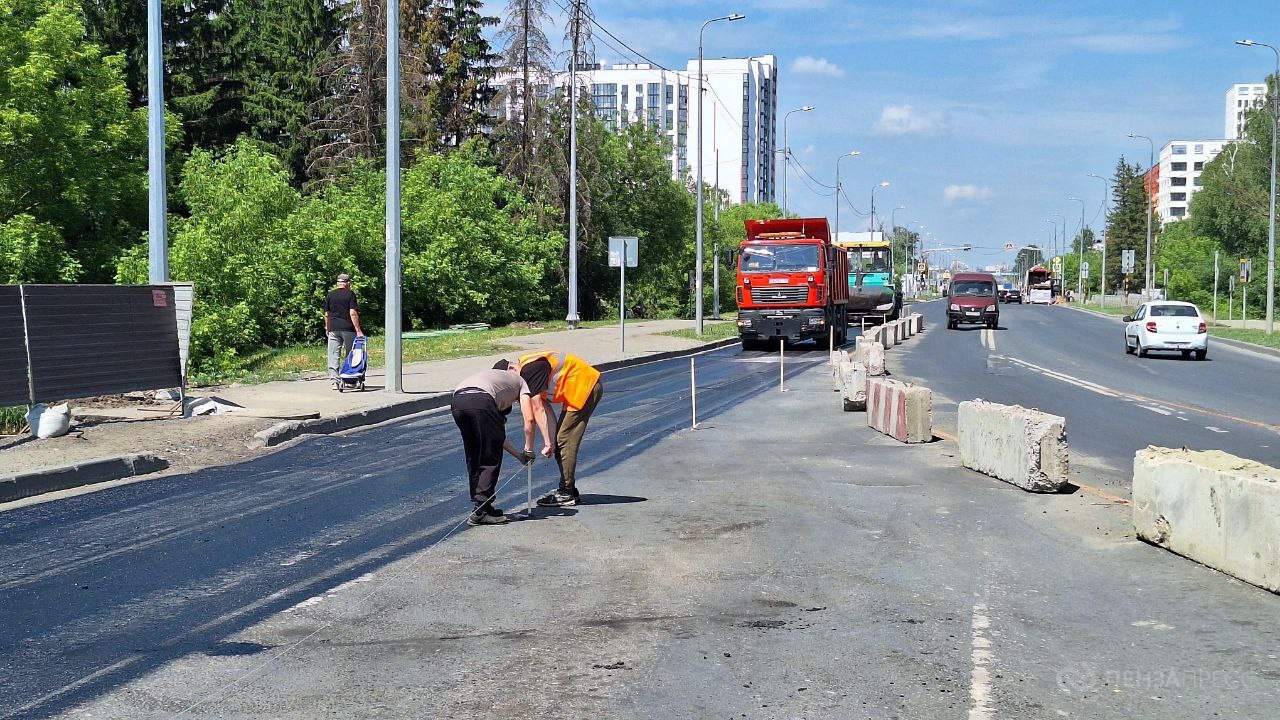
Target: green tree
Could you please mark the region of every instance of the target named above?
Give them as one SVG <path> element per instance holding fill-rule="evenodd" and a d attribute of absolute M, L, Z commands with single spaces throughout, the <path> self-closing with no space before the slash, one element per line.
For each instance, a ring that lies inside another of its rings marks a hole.
<path fill-rule="evenodd" d="M 1152 235 L 1159 230 L 1159 221 L 1150 205 L 1141 166 L 1127 163 L 1121 155 L 1111 181 L 1112 201 L 1107 217 L 1106 253 L 1109 260 L 1115 258 L 1114 262 L 1108 262 L 1107 273 L 1107 288 L 1122 291 L 1124 275 L 1121 271 L 1121 251 L 1126 250 L 1135 250 L 1135 263 L 1133 277 L 1129 287 L 1130 291 L 1138 291 L 1142 285 L 1145 265 L 1148 212 L 1151 216 Z"/>
<path fill-rule="evenodd" d="M 773 203 L 762 203 L 748 202 L 730 206 L 721 211 L 719 221 L 715 236 L 721 251 L 727 256 L 738 248 L 746 239 L 745 220 L 780 219 L 782 215 L 781 208 Z M 736 254 L 721 263 L 721 303 L 724 308 L 736 308 Z"/>
<path fill-rule="evenodd" d="M 505 174 L 518 182 L 522 188 L 529 186 L 529 178 L 534 169 L 534 133 L 537 114 L 541 107 L 536 96 L 535 85 L 540 79 L 551 76 L 552 50 L 542 27 L 549 20 L 544 0 L 509 0 L 497 31 L 496 40 L 501 44 L 500 57 L 503 71 L 508 74 L 500 86 L 496 98 L 499 121 L 494 136 L 500 164 Z"/>
<path fill-rule="evenodd" d="M 106 56 L 98 44 L 86 41 L 83 16 L 75 0 L 0 0 L 0 53 L 6 71 L 0 77 L 0 218 L 8 235 L 25 228 L 39 235 L 28 248 L 49 248 L 55 255 L 39 265 L 58 268 L 58 278 L 103 281 L 118 249 L 135 240 L 146 220 L 145 176 L 146 116 L 130 108 L 119 56 Z M 62 258 L 56 248 L 63 246 L 74 262 Z"/>
<path fill-rule="evenodd" d="M 469 138 L 482 136 L 491 121 L 487 114 L 495 93 L 492 82 L 497 73 L 498 56 L 493 53 L 484 33 L 486 28 L 499 24 L 498 20 L 481 14 L 481 0 L 434 0 L 429 8 L 428 16 L 415 46 L 426 62 L 425 87 L 414 93 L 421 97 L 418 122 L 423 146 L 434 150 L 456 148 Z"/>
<path fill-rule="evenodd" d="M 20 214 L 0 223 L 0 284 L 73 282 L 80 272 L 79 265 L 66 250 L 63 238 L 56 227 L 39 221 L 29 214 Z"/>
<path fill-rule="evenodd" d="M 1221 251 L 1220 245 L 1211 238 L 1197 234 L 1193 225 L 1185 220 L 1168 224 L 1161 231 L 1155 265 L 1158 281 L 1163 285 L 1163 272 L 1168 269 L 1169 281 L 1165 289 L 1167 299 L 1182 300 L 1197 303 L 1207 315 L 1213 306 L 1214 272 L 1214 254 Z M 1228 259 L 1227 273 L 1232 267 Z"/>

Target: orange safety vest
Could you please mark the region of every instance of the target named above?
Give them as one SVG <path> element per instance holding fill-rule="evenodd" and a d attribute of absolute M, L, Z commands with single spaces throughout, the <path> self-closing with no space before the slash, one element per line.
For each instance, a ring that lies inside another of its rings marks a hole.
<path fill-rule="evenodd" d="M 592 390 L 599 380 L 601 373 L 587 362 L 576 356 L 553 351 L 543 351 L 520 356 L 518 360 L 520 366 L 544 357 L 550 364 L 552 370 L 546 391 L 552 403 L 562 403 L 568 408 L 574 410 L 582 410 Z"/>

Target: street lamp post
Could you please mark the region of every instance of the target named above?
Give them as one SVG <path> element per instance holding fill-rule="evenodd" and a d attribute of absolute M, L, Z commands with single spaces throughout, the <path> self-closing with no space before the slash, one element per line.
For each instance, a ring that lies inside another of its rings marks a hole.
<path fill-rule="evenodd" d="M 1275 270 L 1276 266 L 1275 252 L 1276 236 L 1277 154 L 1277 136 L 1280 125 L 1280 51 L 1274 46 L 1249 40 L 1242 40 L 1237 43 L 1247 46 L 1258 46 L 1270 48 L 1276 56 L 1276 65 L 1271 88 L 1272 104 L 1272 130 L 1268 235 L 1267 291 L 1266 318 L 1266 331 L 1268 335 L 1272 334 L 1274 323 Z"/>
<path fill-rule="evenodd" d="M 1154 282 L 1152 271 L 1152 241 L 1150 195 L 1147 189 L 1147 181 L 1144 174 L 1143 190 L 1144 194 L 1144 209 L 1146 216 L 1146 254 L 1144 272 L 1144 282 L 1148 299 L 1150 299 L 1150 289 Z M 1154 165 L 1154 143 L 1150 137 L 1129 132 L 1128 137 L 1145 139 L 1149 144 L 1149 162 L 1146 175 L 1150 174 Z"/>
<path fill-rule="evenodd" d="M 697 195 L 695 259 L 695 335 L 700 337 L 703 332 L 703 208 L 704 203 L 703 172 L 703 151 L 705 132 L 703 125 L 703 65 L 704 61 L 703 36 L 707 26 L 717 21 L 734 21 L 745 19 L 745 15 L 733 14 L 711 19 L 703 23 L 699 32 L 697 84 L 697 102 L 698 136 L 696 184 L 695 191 Z"/>
<path fill-rule="evenodd" d="M 890 231 L 893 232 L 896 227 L 896 210 L 903 209 L 907 208 L 904 206 L 896 206 L 891 212 L 891 222 Z"/>
<path fill-rule="evenodd" d="M 1069 201 L 1075 201 L 1081 203 L 1081 209 L 1079 239 L 1079 244 L 1077 282 L 1077 296 L 1083 303 L 1083 275 L 1082 271 L 1083 265 L 1084 243 L 1084 237 L 1083 232 L 1084 228 L 1085 208 L 1085 202 L 1073 196 L 1068 198 Z"/>
<path fill-rule="evenodd" d="M 844 158 L 860 156 L 860 151 L 854 150 L 843 154 L 837 158 L 835 199 L 836 203 L 835 212 L 835 219 L 834 238 L 837 242 L 839 238 L 839 220 L 841 196 L 840 163 Z"/>
<path fill-rule="evenodd" d="M 1103 235 L 1102 242 L 1103 246 L 1102 255 L 1102 265 L 1099 278 L 1100 294 L 1100 300 L 1101 304 L 1105 309 L 1106 274 L 1107 238 L 1109 221 L 1107 213 L 1110 190 L 1109 182 L 1106 178 L 1094 173 L 1089 173 L 1088 176 L 1104 181 L 1104 196 L 1102 204 L 1103 224 Z"/>
<path fill-rule="evenodd" d="M 891 186 L 889 181 L 883 181 L 872 188 L 871 195 L 870 218 L 870 230 L 872 234 L 874 238 L 875 226 L 875 190 L 879 188 Z"/>
<path fill-rule="evenodd" d="M 813 106 L 806 105 L 789 111 L 784 114 L 784 150 L 783 195 L 783 218 L 787 217 L 788 198 L 787 191 L 787 179 L 789 164 L 789 144 L 787 130 L 787 122 L 789 115 L 798 112 L 809 112 L 813 110 Z"/>

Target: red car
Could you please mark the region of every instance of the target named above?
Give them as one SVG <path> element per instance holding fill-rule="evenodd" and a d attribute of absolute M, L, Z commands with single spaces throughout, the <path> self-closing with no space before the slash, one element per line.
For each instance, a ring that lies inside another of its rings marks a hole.
<path fill-rule="evenodd" d="M 956 273 L 951 280 L 947 311 L 948 329 L 956 329 L 959 323 L 981 323 L 992 329 L 998 327 L 999 315 L 999 299 L 997 291 L 997 282 L 991 273 Z"/>

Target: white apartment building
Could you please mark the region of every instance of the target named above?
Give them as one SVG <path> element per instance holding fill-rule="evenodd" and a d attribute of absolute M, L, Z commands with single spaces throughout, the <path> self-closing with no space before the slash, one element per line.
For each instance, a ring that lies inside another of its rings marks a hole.
<path fill-rule="evenodd" d="M 1202 186 L 1201 175 L 1206 164 L 1217 156 L 1231 142 L 1226 140 L 1173 140 L 1164 145 L 1160 151 L 1158 166 L 1158 185 L 1155 202 L 1162 225 L 1187 218 L 1190 199 Z"/>
<path fill-rule="evenodd" d="M 777 88 L 776 57 L 769 55 L 756 58 L 724 58 L 704 61 L 703 182 L 720 187 L 732 203 L 774 201 L 775 186 L 775 139 Z M 695 98 L 697 61 L 691 60 L 687 72 L 672 71 L 646 64 L 599 64 L 578 71 L 580 92 L 589 92 L 598 118 L 617 131 L 633 123 L 645 123 L 670 140 L 672 177 L 681 181 L 695 178 L 699 131 Z M 567 93 L 569 72 L 556 73 L 553 85 Z M 548 97 L 553 83 L 539 81 L 538 97 Z M 503 112 L 510 116 L 517 98 L 512 97 Z"/>
<path fill-rule="evenodd" d="M 1247 111 L 1261 106 L 1265 103 L 1267 95 L 1267 87 L 1265 83 L 1235 84 L 1227 92 L 1225 100 L 1225 133 L 1224 137 L 1228 140 L 1238 140 L 1243 136 L 1245 128 L 1245 116 Z"/>

